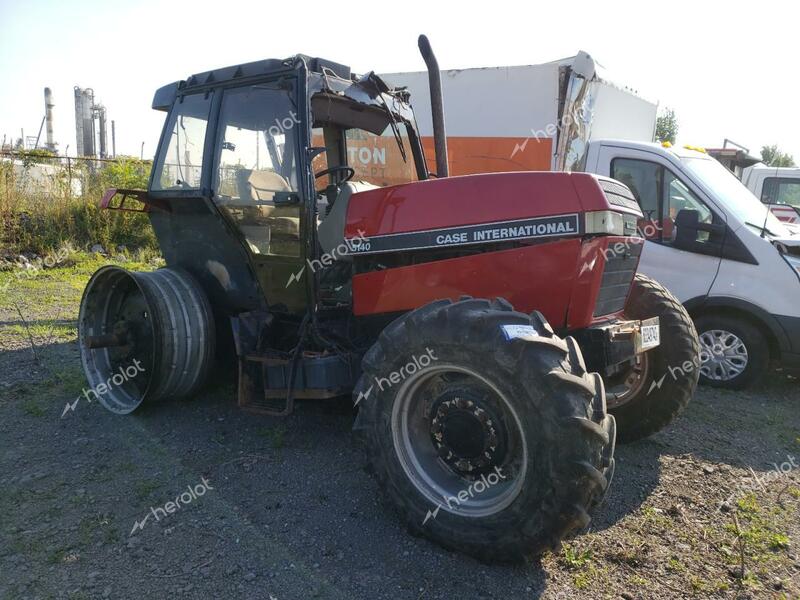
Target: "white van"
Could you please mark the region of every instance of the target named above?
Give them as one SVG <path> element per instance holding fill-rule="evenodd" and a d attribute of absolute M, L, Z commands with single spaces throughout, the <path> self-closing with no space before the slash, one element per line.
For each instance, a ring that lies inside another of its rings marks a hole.
<path fill-rule="evenodd" d="M 800 236 L 782 223 L 731 173 L 706 153 L 684 148 L 669 148 L 653 143 L 607 140 L 594 140 L 588 144 L 584 167 L 586 171 L 612 177 L 626 184 L 638 199 L 645 216 L 641 229 L 647 239 L 640 263 L 641 271 L 666 285 L 687 308 L 694 319 L 700 336 L 702 352 L 701 378 L 706 383 L 722 387 L 743 388 L 764 373 L 771 359 L 780 361 L 789 366 L 800 366 Z"/>
<path fill-rule="evenodd" d="M 778 219 L 784 222 L 800 226 L 800 168 L 772 167 L 762 164 L 757 164 L 744 170 L 742 176 L 742 182 L 751 192 L 765 204 L 767 204 Z"/>

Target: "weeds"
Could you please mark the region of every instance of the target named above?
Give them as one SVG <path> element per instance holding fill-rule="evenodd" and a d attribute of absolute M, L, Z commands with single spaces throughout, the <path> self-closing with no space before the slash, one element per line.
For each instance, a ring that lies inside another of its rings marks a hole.
<path fill-rule="evenodd" d="M 279 425 L 273 428 L 264 427 L 259 429 L 256 433 L 260 436 L 268 439 L 272 448 L 275 449 L 281 449 L 285 444 L 285 439 L 286 429 L 284 425 Z"/>
<path fill-rule="evenodd" d="M 108 250 L 121 246 L 152 249 L 156 247 L 155 237 L 145 214 L 103 210 L 99 209 L 99 201 L 107 188 L 146 188 L 151 166 L 149 162 L 130 158 L 123 158 L 115 162 L 68 161 L 55 157 L 24 154 L 11 158 L 4 156 L 0 161 L 0 248 L 9 253 L 27 253 L 43 254 L 68 242 L 81 249 L 98 243 Z"/>
<path fill-rule="evenodd" d="M 41 417 L 46 415 L 45 409 L 40 405 L 38 401 L 32 398 L 27 398 L 21 405 L 22 409 L 27 415 L 35 417 Z"/>

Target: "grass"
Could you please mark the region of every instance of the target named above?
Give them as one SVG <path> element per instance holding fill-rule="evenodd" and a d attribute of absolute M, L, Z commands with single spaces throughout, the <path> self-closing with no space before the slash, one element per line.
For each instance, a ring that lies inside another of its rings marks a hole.
<path fill-rule="evenodd" d="M 790 540 L 786 528 L 791 521 L 797 519 L 798 510 L 796 506 L 785 508 L 777 504 L 763 505 L 754 494 L 749 494 L 737 501 L 732 517 L 732 522 L 726 523 L 723 528 L 727 538 L 721 542 L 721 546 L 726 552 L 726 561 L 733 567 L 739 587 L 754 590 L 760 590 L 769 586 L 774 579 L 774 574 L 786 566 L 786 551 L 790 546 Z"/>
<path fill-rule="evenodd" d="M 41 417 L 46 415 L 46 411 L 36 399 L 32 398 L 28 398 L 22 402 L 21 407 L 24 412 L 30 416 L 37 417 Z"/>
<path fill-rule="evenodd" d="M 97 254 L 71 251 L 61 256 L 65 259 L 52 268 L 46 268 L 21 275 L 19 270 L 0 271 L 0 313 L 5 324 L 0 325 L 0 346 L 17 349 L 34 358 L 33 366 L 38 373 L 34 376 L 0 387 L 0 400 L 9 399 L 16 403 L 22 413 L 30 417 L 38 418 L 48 415 L 54 405 L 60 415 L 66 398 L 75 399 L 86 385 L 81 366 L 66 350 L 66 343 L 74 342 L 77 337 L 77 314 L 81 295 L 90 276 L 100 267 L 110 264 L 120 264 L 132 270 L 145 271 L 154 269 L 161 261 L 154 252 L 145 250 L 125 254 L 115 261 Z"/>
<path fill-rule="evenodd" d="M 135 492 L 139 500 L 143 501 L 148 499 L 152 494 L 155 491 L 161 488 L 161 484 L 154 480 L 150 479 L 145 479 L 136 483 L 135 488 Z"/>
<path fill-rule="evenodd" d="M 580 569 L 587 565 L 591 561 L 592 557 L 591 551 L 588 549 L 579 549 L 575 544 L 564 544 L 562 551 L 561 562 L 567 567 L 571 569 Z"/>
<path fill-rule="evenodd" d="M 107 188 L 146 188 L 150 169 L 150 163 L 131 159 L 121 159 L 114 163 L 100 163 L 96 166 L 83 162 L 74 163 L 69 167 L 52 157 L 31 157 L 16 161 L 0 160 L 0 248 L 11 253 L 31 252 L 42 255 L 69 242 L 76 248 L 86 248 L 98 242 L 108 249 L 114 249 L 119 245 L 133 248 L 156 249 L 155 238 L 145 214 L 99 209 L 99 201 Z"/>
<path fill-rule="evenodd" d="M 267 438 L 270 444 L 273 449 L 279 449 L 284 447 L 285 443 L 286 427 L 283 425 L 279 425 L 274 427 L 262 427 L 257 430 L 257 434 L 261 437 Z"/>
<path fill-rule="evenodd" d="M 53 311 L 61 317 L 27 322 L 33 336 L 61 335 L 68 336 L 74 333 L 74 324 L 64 320 L 76 317 L 81 295 L 91 275 L 102 266 L 116 264 L 135 271 L 149 271 L 162 264 L 159 254 L 151 249 L 120 253 L 113 259 L 97 254 L 68 249 L 65 259 L 52 268 L 44 268 L 31 272 L 16 268 L 0 270 L 0 305 L 14 311 L 15 307 L 22 307 L 35 302 L 35 309 L 39 315 Z M 3 331 L 18 335 L 28 332 L 22 322 L 4 326 Z"/>

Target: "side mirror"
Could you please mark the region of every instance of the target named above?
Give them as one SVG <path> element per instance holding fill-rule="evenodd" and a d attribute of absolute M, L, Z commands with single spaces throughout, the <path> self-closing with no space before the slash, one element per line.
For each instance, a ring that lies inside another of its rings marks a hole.
<path fill-rule="evenodd" d="M 699 230 L 699 214 L 697 210 L 689 209 L 681 209 L 678 213 L 675 219 L 675 227 L 679 232 L 683 230 L 688 233 L 690 232 L 694 233 Z M 677 234 L 680 238 L 680 233 Z"/>
<path fill-rule="evenodd" d="M 681 249 L 695 252 L 706 253 L 713 248 L 721 248 L 722 240 L 718 238 L 725 233 L 725 225 L 713 223 L 700 223 L 699 218 L 699 211 L 692 209 L 681 209 L 676 216 L 674 224 L 675 228 L 675 238 L 672 246 Z"/>

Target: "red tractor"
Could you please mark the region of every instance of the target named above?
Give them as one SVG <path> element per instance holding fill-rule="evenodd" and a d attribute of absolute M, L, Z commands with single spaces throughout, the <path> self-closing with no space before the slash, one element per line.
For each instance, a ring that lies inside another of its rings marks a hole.
<path fill-rule="evenodd" d="M 107 209 L 147 211 L 168 266 L 152 273 L 134 273 L 111 265 L 96 272 L 85 289 L 79 317 L 82 360 L 90 385 L 103 385 L 100 401 L 113 413 L 128 414 L 145 402 L 193 395 L 211 370 L 228 364 L 238 369 L 238 402 L 243 408 L 273 415 L 289 415 L 296 400 L 333 398 L 352 393 L 358 413 L 355 424 L 380 487 L 411 529 L 447 547 L 487 560 L 516 560 L 543 552 L 588 525 L 590 510 L 604 497 L 614 472 L 614 439 L 635 440 L 663 428 L 689 400 L 697 377 L 687 373 L 667 398 L 659 393 L 670 366 L 698 361 L 697 336 L 683 308 L 664 288 L 635 274 L 643 240 L 634 234 L 641 212 L 627 187 L 586 173 L 503 173 L 448 178 L 439 71 L 424 35 L 419 42 L 430 71 L 438 174 L 428 173 L 408 94 L 371 73 L 357 77 L 345 65 L 301 55 L 282 60 L 266 60 L 197 74 L 157 90 L 152 107 L 168 112 L 147 191 L 111 190 L 102 201 Z M 114 374 L 137 361 L 137 375 L 117 382 Z M 604 379 L 614 404 L 609 415 Z"/>

